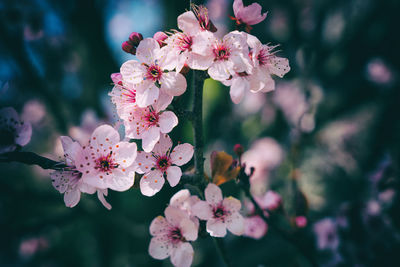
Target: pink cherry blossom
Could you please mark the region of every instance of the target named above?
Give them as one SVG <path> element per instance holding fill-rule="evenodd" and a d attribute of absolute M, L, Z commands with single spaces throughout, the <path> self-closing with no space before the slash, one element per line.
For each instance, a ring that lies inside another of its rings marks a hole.
<path fill-rule="evenodd" d="M 256 239 L 261 239 L 267 233 L 268 227 L 268 226 L 264 220 L 259 216 L 256 215 L 254 216 L 244 218 L 244 227 L 245 229 L 243 235 L 249 237 Z"/>
<path fill-rule="evenodd" d="M 0 149 L 0 153 L 9 152 L 15 150 L 19 146 L 25 146 L 30 141 L 32 133 L 32 128 L 30 123 L 21 121 L 17 113 L 13 107 L 8 107 L 0 109 L 0 136 L 1 140 Z"/>
<path fill-rule="evenodd" d="M 190 220 L 189 216 L 185 211 L 169 205 L 165 210 L 165 217 L 161 216 L 156 217 L 152 222 L 150 226 L 150 233 L 153 237 L 151 240 L 149 247 L 149 253 L 153 258 L 162 260 L 171 257 L 172 264 L 177 267 L 183 267 L 190 266 L 192 262 L 194 253 L 192 246 L 188 241 L 196 241 L 198 234 L 198 227 L 194 222 Z"/>
<path fill-rule="evenodd" d="M 296 226 L 299 228 L 303 228 L 306 227 L 307 223 L 308 222 L 306 217 L 304 216 L 297 216 L 295 219 Z"/>
<path fill-rule="evenodd" d="M 274 191 L 270 190 L 268 190 L 264 195 L 260 196 L 255 196 L 254 198 L 257 203 L 262 209 L 266 209 L 270 211 L 272 211 L 276 210 L 281 206 L 282 202 L 282 198 L 279 194 Z"/>
<path fill-rule="evenodd" d="M 112 103 L 116 105 L 116 106 L 117 113 L 120 117 L 123 110 L 131 109 L 137 106 L 136 103 L 136 90 L 131 86 L 127 83 L 123 83 L 122 75 L 119 73 L 113 73 L 111 76 L 112 81 L 113 79 L 114 86 L 112 90 L 109 94 L 109 96 L 111 96 Z"/>
<path fill-rule="evenodd" d="M 137 168 L 135 161 L 137 153 L 137 147 L 135 143 L 131 143 L 120 141 L 119 133 L 112 127 L 108 125 L 102 125 L 95 129 L 92 135 L 88 146 L 82 147 L 85 153 L 83 158 L 78 162 L 81 164 L 76 164 L 77 169 L 82 173 L 82 178 L 84 182 L 99 189 L 105 189 L 109 188 L 118 191 L 126 191 L 134 184 L 135 172 Z"/>
<path fill-rule="evenodd" d="M 233 9 L 237 23 L 239 24 L 254 25 L 259 23 L 265 19 L 267 15 L 267 13 L 262 14 L 262 8 L 258 3 L 254 3 L 248 6 L 244 7 L 243 2 L 242 0 L 235 0 L 233 4 Z"/>
<path fill-rule="evenodd" d="M 208 10 L 205 6 L 199 5 L 201 6 L 193 5 L 192 4 L 192 8 L 199 25 L 202 31 L 206 31 L 215 32 L 217 31 L 217 29 L 214 25 L 210 19 L 208 12 Z"/>
<path fill-rule="evenodd" d="M 94 194 L 97 190 L 99 199 L 106 208 L 111 209 L 111 206 L 105 201 L 104 195 L 107 195 L 107 190 L 99 190 L 95 187 L 87 184 L 82 178 L 82 173 L 77 169 L 76 165 L 82 164 L 81 160 L 85 158 L 87 155 L 79 143 L 66 136 L 62 136 L 61 140 L 64 151 L 65 163 L 66 167 L 61 170 L 57 170 L 51 173 L 51 177 L 54 188 L 64 195 L 64 202 L 67 207 L 74 207 L 79 203 L 81 194 L 82 193 Z"/>
<path fill-rule="evenodd" d="M 122 111 L 120 113 L 125 126 L 125 133 L 127 137 L 137 139 L 142 139 L 142 147 L 145 152 L 150 152 L 153 148 L 160 138 L 160 134 L 165 134 L 171 132 L 174 127 L 178 124 L 178 117 L 171 111 L 163 111 L 168 106 L 172 99 L 173 98 L 163 93 L 161 93 L 160 97 L 155 104 L 144 108 L 136 107 L 131 108 L 127 107 Z"/>
<path fill-rule="evenodd" d="M 187 163 L 192 158 L 194 151 L 193 146 L 187 143 L 181 144 L 172 149 L 172 142 L 169 136 L 164 133 L 154 147 L 153 151 L 150 153 L 138 151 L 137 161 L 139 166 L 139 171 L 144 174 L 140 181 L 140 188 L 143 195 L 152 196 L 160 191 L 165 182 L 164 175 L 172 188 L 179 183 L 182 173 L 181 169 L 177 166 L 181 166 Z"/>
<path fill-rule="evenodd" d="M 221 41 L 213 36 L 209 36 L 206 38 L 200 39 L 192 45 L 192 50 L 196 53 L 207 57 L 211 64 L 208 70 L 208 74 L 215 80 L 222 81 L 228 80 L 234 75 L 245 72 L 250 74 L 252 71 L 252 67 L 249 55 L 248 46 L 246 40 L 246 36 L 237 31 L 233 31 L 224 36 Z"/>
<path fill-rule="evenodd" d="M 187 85 L 185 77 L 180 73 L 172 71 L 175 63 L 170 61 L 166 54 L 166 50 L 161 49 L 157 41 L 151 38 L 145 38 L 138 46 L 136 55 L 140 62 L 133 60 L 129 60 L 122 65 L 120 70 L 124 84 L 127 83 L 132 88 L 136 89 L 136 102 L 139 107 L 145 107 L 154 103 L 159 98 L 160 90 L 171 96 L 179 96 L 185 92 Z"/>
<path fill-rule="evenodd" d="M 207 40 L 213 37 L 212 33 L 208 31 L 203 31 L 198 22 L 197 19 L 192 11 L 188 11 L 178 16 L 178 28 L 184 32 L 180 32 L 176 31 L 168 37 L 165 41 L 167 44 L 166 51 L 166 55 L 170 57 L 170 61 L 175 62 L 175 67 L 177 72 L 180 72 L 185 65 L 186 65 L 192 69 L 205 70 L 212 64 L 212 61 L 206 56 L 193 52 L 192 45 L 199 42 L 205 42 L 202 40 Z"/>
<path fill-rule="evenodd" d="M 170 206 L 172 206 L 180 209 L 184 211 L 189 215 L 191 220 L 198 226 L 199 226 L 199 221 L 197 217 L 196 218 L 192 211 L 192 206 L 201 200 L 196 196 L 192 196 L 189 191 L 190 190 L 184 189 L 182 189 L 173 195 L 170 200 Z"/>
<path fill-rule="evenodd" d="M 244 232 L 244 220 L 242 216 L 239 212 L 241 205 L 240 201 L 234 197 L 223 198 L 221 189 L 217 185 L 210 183 L 205 190 L 205 197 L 206 201 L 199 201 L 192 207 L 192 211 L 200 220 L 207 220 L 206 228 L 208 233 L 212 236 L 217 237 L 224 237 L 227 232 L 227 228 L 232 233 L 236 235 L 242 235 Z"/>

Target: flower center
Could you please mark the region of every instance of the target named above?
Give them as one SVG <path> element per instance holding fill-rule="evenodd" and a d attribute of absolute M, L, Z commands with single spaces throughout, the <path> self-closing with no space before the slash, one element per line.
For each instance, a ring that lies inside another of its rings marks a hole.
<path fill-rule="evenodd" d="M 230 56 L 230 51 L 228 47 L 227 47 L 223 44 L 219 44 L 215 46 L 213 50 L 214 56 L 214 60 L 217 61 L 224 60 L 228 60 Z"/>
<path fill-rule="evenodd" d="M 262 49 L 261 49 L 257 57 L 257 61 L 258 60 L 260 66 L 263 66 L 267 64 L 269 60 L 270 54 L 268 50 L 264 48 Z"/>
<path fill-rule="evenodd" d="M 192 38 L 190 36 L 183 34 L 179 34 L 178 39 L 177 37 L 176 43 L 178 47 L 182 52 L 188 50 L 190 50 L 192 43 Z"/>
<path fill-rule="evenodd" d="M 145 121 L 148 126 L 153 126 L 158 124 L 159 118 L 159 113 L 155 111 L 152 107 L 150 107 L 148 112 L 145 114 L 144 119 Z"/>
<path fill-rule="evenodd" d="M 153 64 L 148 67 L 147 72 L 145 76 L 145 79 L 149 79 L 155 82 L 160 80 L 159 79 L 161 78 L 162 74 L 163 73 L 161 69 L 157 64 Z"/>
<path fill-rule="evenodd" d="M 168 235 L 172 243 L 175 244 L 181 242 L 181 241 L 184 242 L 186 241 L 184 237 L 182 235 L 180 228 L 176 227 L 171 229 Z"/>
<path fill-rule="evenodd" d="M 157 160 L 157 165 L 158 169 L 164 172 L 167 168 L 171 165 L 170 160 L 168 156 L 165 155 L 160 157 Z"/>
<path fill-rule="evenodd" d="M 224 220 L 226 215 L 227 215 L 227 212 L 222 205 L 222 204 L 219 205 L 213 208 L 213 212 L 214 218 Z"/>
<path fill-rule="evenodd" d="M 136 90 L 126 89 L 128 88 L 122 88 L 124 89 L 122 95 L 122 96 L 127 103 L 135 103 L 136 101 Z"/>
<path fill-rule="evenodd" d="M 95 162 L 96 164 L 95 169 L 96 169 L 102 172 L 108 172 L 112 170 L 113 169 L 118 168 L 119 164 L 116 164 L 114 161 L 112 157 L 112 151 L 106 156 L 102 156 L 98 158 Z"/>
<path fill-rule="evenodd" d="M 193 11 L 198 21 L 200 26 L 203 30 L 207 30 L 211 32 L 216 32 L 217 30 L 216 28 L 209 18 L 208 9 L 205 7 L 201 5 L 200 6 L 194 5 L 192 6 L 193 10 Z"/>

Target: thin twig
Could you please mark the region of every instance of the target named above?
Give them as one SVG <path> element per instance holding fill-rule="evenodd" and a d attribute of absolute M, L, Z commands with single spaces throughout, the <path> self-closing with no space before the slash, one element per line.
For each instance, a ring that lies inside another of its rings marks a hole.
<path fill-rule="evenodd" d="M 26 164 L 31 165 L 37 165 L 44 169 L 47 169 L 60 170 L 66 167 L 66 165 L 62 162 L 58 162 L 36 154 L 32 152 L 7 152 L 9 153 L 0 154 L 0 163 L 17 162 Z"/>

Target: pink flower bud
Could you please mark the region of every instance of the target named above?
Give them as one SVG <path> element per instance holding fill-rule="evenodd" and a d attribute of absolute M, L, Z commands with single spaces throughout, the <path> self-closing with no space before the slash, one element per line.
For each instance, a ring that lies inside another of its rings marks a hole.
<path fill-rule="evenodd" d="M 122 47 L 123 51 L 127 52 L 125 53 L 131 53 L 129 54 L 135 55 L 136 53 L 136 48 L 129 42 L 131 41 L 126 41 L 122 43 Z"/>
<path fill-rule="evenodd" d="M 299 228 L 304 228 L 307 224 L 307 218 L 304 216 L 297 216 L 295 219 L 296 226 Z"/>
<path fill-rule="evenodd" d="M 111 73 L 111 78 L 114 84 L 117 84 L 122 85 L 122 75 L 119 73 L 113 73 L 112 75 Z"/>
<path fill-rule="evenodd" d="M 154 34 L 153 39 L 154 39 L 159 43 L 160 47 L 162 47 L 166 45 L 164 42 L 168 37 L 168 35 L 163 32 L 159 31 Z"/>
<path fill-rule="evenodd" d="M 135 47 L 137 47 L 139 44 L 142 39 L 143 41 L 143 37 L 142 34 L 136 32 L 132 32 L 129 37 L 129 40 L 131 44 Z"/>
<path fill-rule="evenodd" d="M 240 144 L 236 144 L 234 147 L 234 151 L 236 154 L 236 155 L 240 157 L 244 152 L 244 149 L 242 145 Z"/>

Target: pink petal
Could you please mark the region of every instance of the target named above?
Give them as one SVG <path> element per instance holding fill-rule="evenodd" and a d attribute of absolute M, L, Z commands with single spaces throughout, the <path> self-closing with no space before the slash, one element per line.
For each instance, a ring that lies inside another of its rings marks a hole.
<path fill-rule="evenodd" d="M 107 187 L 113 190 L 123 192 L 121 191 L 125 191 L 129 189 L 133 186 L 135 178 L 135 167 L 130 167 L 126 168 L 122 168 L 114 169 L 112 173 L 112 177 L 108 179 L 106 179 Z"/>
<path fill-rule="evenodd" d="M 234 14 L 237 19 L 238 17 L 239 11 L 241 11 L 244 7 L 242 0 L 234 0 L 233 7 Z"/>
<path fill-rule="evenodd" d="M 168 167 L 168 168 L 166 172 L 167 174 L 167 179 L 171 187 L 172 187 L 176 186 L 179 182 L 182 175 L 182 172 L 180 168 L 176 166 L 172 166 Z"/>
<path fill-rule="evenodd" d="M 120 142 L 114 147 L 116 147 L 114 151 L 113 152 L 115 156 L 116 162 L 122 167 L 130 167 L 135 160 L 137 155 L 137 147 L 136 143 Z"/>
<path fill-rule="evenodd" d="M 156 193 L 160 191 L 165 181 L 161 172 L 157 170 L 153 170 L 155 171 L 151 171 L 148 173 L 144 174 L 140 181 L 140 189 L 142 194 L 146 196 L 152 196 L 156 194 Z"/>
<path fill-rule="evenodd" d="M 32 132 L 32 128 L 31 123 L 27 122 L 23 122 L 23 124 L 18 127 L 17 130 L 16 129 L 18 135 L 15 139 L 15 143 L 21 146 L 26 146 L 24 145 L 28 144 L 31 139 Z"/>
<path fill-rule="evenodd" d="M 166 219 L 162 216 L 159 216 L 154 219 L 153 220 L 150 225 L 150 233 L 152 236 L 161 235 L 167 233 L 170 226 Z"/>
<path fill-rule="evenodd" d="M 199 55 L 200 54 L 191 53 L 188 58 L 187 64 L 191 69 L 202 70 L 206 70 L 211 66 L 213 62 L 213 58 L 212 57 Z"/>
<path fill-rule="evenodd" d="M 167 235 L 157 235 L 151 239 L 148 252 L 149 252 L 150 256 L 156 259 L 162 260 L 170 256 L 172 249 L 172 245 L 169 241 Z"/>
<path fill-rule="evenodd" d="M 99 190 L 101 189 L 97 190 L 97 195 L 99 200 L 103 205 L 106 209 L 111 210 L 112 206 L 107 202 L 104 196 L 107 196 L 108 195 L 108 191 L 107 189 Z"/>
<path fill-rule="evenodd" d="M 145 152 L 149 152 L 152 151 L 155 145 L 158 141 L 160 137 L 160 130 L 158 127 L 154 126 L 153 126 L 148 129 L 148 130 L 143 132 L 142 137 L 142 147 Z"/>
<path fill-rule="evenodd" d="M 245 230 L 243 234 L 245 236 L 250 237 L 255 239 L 259 239 L 263 237 L 266 233 L 268 229 L 268 227 L 264 220 L 261 217 L 257 216 L 251 216 L 253 217 L 248 217 L 244 219 L 244 225 Z"/>
<path fill-rule="evenodd" d="M 223 198 L 221 189 L 216 185 L 212 183 L 209 183 L 205 190 L 205 197 L 207 202 L 213 205 L 218 204 L 222 201 Z"/>
<path fill-rule="evenodd" d="M 208 74 L 211 75 L 209 76 L 215 80 L 220 81 L 222 81 L 227 80 L 230 76 L 230 74 L 226 67 L 225 63 L 223 62 L 214 62 L 210 68 L 208 70 Z"/>
<path fill-rule="evenodd" d="M 242 235 L 244 232 L 244 220 L 242 216 L 242 215 L 237 212 L 235 212 L 226 218 L 226 222 L 228 230 L 233 234 L 236 235 Z"/>
<path fill-rule="evenodd" d="M 123 81 L 132 84 L 138 84 L 142 82 L 144 77 L 144 74 L 146 70 L 144 66 L 139 62 L 134 60 L 130 60 L 124 63 L 123 63 L 120 69 L 120 72 L 123 78 Z"/>
<path fill-rule="evenodd" d="M 185 242 L 180 244 L 172 251 L 171 256 L 171 261 L 174 266 L 181 267 L 190 267 L 192 263 L 193 259 L 194 253 L 193 247 L 187 242 Z"/>
<path fill-rule="evenodd" d="M 146 107 L 155 103 L 156 103 L 157 100 L 159 96 L 159 89 L 152 83 L 148 88 L 141 93 L 140 94 L 137 90 L 136 95 L 136 104 L 140 107 Z"/>
<path fill-rule="evenodd" d="M 147 153 L 143 151 L 138 151 L 137 154 L 136 161 L 138 165 L 140 170 L 142 173 L 146 173 L 150 171 L 153 166 L 155 166 L 155 162 L 154 158 L 151 153 Z"/>
<path fill-rule="evenodd" d="M 162 91 L 160 91 L 159 94 L 159 96 L 156 102 L 153 106 L 154 108 L 157 112 L 165 110 L 171 103 L 173 99 L 173 96 L 171 96 Z"/>
<path fill-rule="evenodd" d="M 220 220 L 211 219 L 207 221 L 206 226 L 207 231 L 211 236 L 216 237 L 223 237 L 227 234 L 226 227 L 225 223 L 224 223 Z"/>
<path fill-rule="evenodd" d="M 233 197 L 228 197 L 223 200 L 223 204 L 224 208 L 232 213 L 237 212 L 240 210 L 241 206 L 241 202 L 237 199 Z"/>
<path fill-rule="evenodd" d="M 120 136 L 117 130 L 116 130 L 112 127 L 109 125 L 102 125 L 98 127 L 97 127 L 92 134 L 90 141 L 90 145 L 94 148 L 92 150 L 97 152 L 103 154 L 103 153 L 108 154 L 112 149 L 120 140 Z M 107 151 L 102 151 L 105 149 Z M 111 149 L 108 148 L 111 147 Z M 98 149 L 99 151 L 96 150 Z"/>
<path fill-rule="evenodd" d="M 166 134 L 161 134 L 159 139 L 154 148 L 152 152 L 156 154 L 157 155 L 162 156 L 167 154 L 168 150 L 170 150 L 172 146 L 172 141 L 170 137 Z"/>
<path fill-rule="evenodd" d="M 75 160 L 78 156 L 79 153 L 82 153 L 82 148 L 78 142 L 73 141 L 70 137 L 66 136 L 61 136 L 60 139 L 63 147 L 64 153 L 65 159 L 66 157 L 66 163 L 70 165 L 75 165 Z"/>
<path fill-rule="evenodd" d="M 232 101 L 236 104 L 240 103 L 243 98 L 245 91 L 249 90 L 250 85 L 248 80 L 247 79 L 238 77 L 233 79 L 232 82 L 230 89 L 230 94 Z"/>
<path fill-rule="evenodd" d="M 165 134 L 171 132 L 174 127 L 178 125 L 178 119 L 176 115 L 171 111 L 165 111 L 160 114 L 159 118 L 160 132 Z"/>
<path fill-rule="evenodd" d="M 79 203 L 80 199 L 80 192 L 77 187 L 76 189 L 70 191 L 66 191 L 64 194 L 64 201 L 66 206 L 71 208 L 75 206 Z"/>
<path fill-rule="evenodd" d="M 180 221 L 180 228 L 182 235 L 186 240 L 190 241 L 194 241 L 197 239 L 198 235 L 198 228 L 194 222 L 188 218 L 185 218 Z"/>
<path fill-rule="evenodd" d="M 167 220 L 169 224 L 175 227 L 179 227 L 182 220 L 187 219 L 189 219 L 189 215 L 184 211 L 175 207 L 171 206 L 169 206 L 165 209 L 164 213 Z"/>
<path fill-rule="evenodd" d="M 187 143 L 185 143 L 177 146 L 173 149 L 170 155 L 171 159 L 173 164 L 180 166 L 185 164 L 190 161 L 191 158 L 193 157 L 194 149 L 192 145 Z"/>
<path fill-rule="evenodd" d="M 160 81 L 161 85 L 161 90 L 162 90 L 166 93 L 172 96 L 177 96 L 181 95 L 186 91 L 187 83 L 185 78 L 182 74 L 175 72 L 170 72 L 166 73 L 163 73 L 163 74 Z"/>
<path fill-rule="evenodd" d="M 170 200 L 170 205 L 179 208 L 181 208 L 190 197 L 191 196 L 189 190 L 187 189 L 182 189 L 173 195 Z"/>
<path fill-rule="evenodd" d="M 157 53 L 159 53 L 160 47 L 157 41 L 152 38 L 144 38 L 139 44 L 136 51 L 136 56 L 139 60 L 141 63 L 145 63 L 149 65 L 153 63 L 157 58 Z"/>
<path fill-rule="evenodd" d="M 55 189 L 61 193 L 65 193 L 69 186 L 71 178 L 72 180 L 73 178 L 73 173 L 69 171 L 55 171 L 51 173 L 52 184 Z"/>
<path fill-rule="evenodd" d="M 200 28 L 199 23 L 197 19 L 192 11 L 188 11 L 178 16 L 177 22 L 178 26 L 178 28 L 181 30 L 186 34 L 193 36 L 200 32 Z"/>
<path fill-rule="evenodd" d="M 288 59 L 279 57 L 272 57 L 269 65 L 269 69 L 271 73 L 276 75 L 280 77 L 281 78 L 288 72 L 290 71 L 290 68 Z"/>
<path fill-rule="evenodd" d="M 213 217 L 212 208 L 209 203 L 208 203 L 205 201 L 197 201 L 192 207 L 192 212 L 194 215 L 202 220 L 208 220 L 212 218 Z"/>

